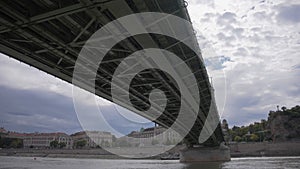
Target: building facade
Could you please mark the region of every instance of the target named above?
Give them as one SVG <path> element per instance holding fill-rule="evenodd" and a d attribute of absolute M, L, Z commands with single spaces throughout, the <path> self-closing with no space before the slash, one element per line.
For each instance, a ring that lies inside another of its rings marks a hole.
<path fill-rule="evenodd" d="M 21 139 L 22 145 L 22 147 L 27 148 L 51 148 L 55 146 L 51 146 L 51 142 L 56 141 L 55 144 L 58 144 L 54 147 L 57 148 L 65 148 L 69 149 L 76 148 L 86 148 L 107 147 L 111 147 L 113 143 L 113 137 L 114 137 L 110 132 L 100 131 L 83 131 L 75 133 L 71 135 L 69 135 L 65 133 L 60 132 L 52 133 L 22 133 L 7 131 L 3 128 L 0 128 L 0 137 L 2 137 L 14 139 Z M 80 146 L 78 146 L 79 141 L 80 142 L 81 142 Z M 64 145 L 61 147 L 59 146 Z M 65 144 L 60 144 L 63 143 Z"/>
<path fill-rule="evenodd" d="M 97 147 L 111 147 L 112 145 L 113 136 L 110 132 L 98 131 L 82 131 L 72 134 L 71 136 L 73 140 L 74 144 L 73 146 L 76 148 L 79 142 L 84 141 L 85 143 L 82 147 L 96 148 Z"/>
<path fill-rule="evenodd" d="M 7 134 L 7 130 L 5 128 L 1 127 L 0 130 L 0 134 Z"/>
<path fill-rule="evenodd" d="M 73 142 L 70 136 L 65 133 L 59 133 L 61 132 L 53 133 L 23 133 L 9 132 L 7 136 L 5 137 L 14 138 L 18 138 L 23 140 L 23 147 L 26 148 L 49 148 L 51 147 L 50 144 L 52 141 L 56 141 L 59 143 L 65 143 L 65 147 L 63 148 L 72 148 Z"/>
<path fill-rule="evenodd" d="M 126 142 L 129 144 L 126 146 L 134 146 L 141 147 L 145 146 L 162 145 L 173 145 L 178 143 L 181 141 L 181 137 L 178 133 L 174 131 L 170 131 L 163 127 L 159 126 L 157 127 L 153 127 L 144 129 L 140 131 L 134 131 L 129 134 L 126 136 L 119 138 L 118 141 L 119 143 Z"/>

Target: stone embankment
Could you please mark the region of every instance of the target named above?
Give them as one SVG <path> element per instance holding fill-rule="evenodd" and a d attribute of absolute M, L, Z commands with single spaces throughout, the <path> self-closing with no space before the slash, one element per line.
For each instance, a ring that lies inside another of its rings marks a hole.
<path fill-rule="evenodd" d="M 78 149 L 74 150 L 68 149 L 1 149 L 0 152 L 0 156 L 15 156 L 34 157 L 48 157 L 67 158 L 95 158 L 112 159 L 119 158 L 119 157 L 108 152 L 102 149 Z"/>
<path fill-rule="evenodd" d="M 28 149 L 30 148 L 24 149 L 0 149 L 0 156 L 14 156 L 35 157 L 46 157 L 67 158 L 88 158 L 109 159 L 118 159 L 125 158 L 109 153 L 112 152 L 117 152 L 125 156 L 129 156 L 133 153 L 143 154 L 147 153 L 154 154 L 157 152 L 162 152 L 162 147 L 154 147 L 148 148 L 150 147 L 136 148 L 122 148 L 118 147 L 120 148 L 106 148 L 109 150 L 110 152 L 103 149 L 99 148 L 95 149 Z M 169 150 L 170 149 L 166 147 L 167 152 L 161 155 L 167 155 L 179 153 L 180 150 L 184 148 L 185 147 L 181 145 L 179 146 L 173 147 L 173 148 Z M 148 159 L 159 159 L 162 157 L 159 155 L 147 158 Z"/>
<path fill-rule="evenodd" d="M 286 142 L 276 143 L 263 142 L 259 143 L 242 143 L 232 144 L 229 146 L 231 151 L 231 157 L 248 157 L 275 156 L 300 156 L 300 142 Z"/>

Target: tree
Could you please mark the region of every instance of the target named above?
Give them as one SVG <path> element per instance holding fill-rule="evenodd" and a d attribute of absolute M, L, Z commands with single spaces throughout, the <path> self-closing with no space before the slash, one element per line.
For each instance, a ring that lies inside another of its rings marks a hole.
<path fill-rule="evenodd" d="M 19 148 L 23 147 L 23 143 L 21 139 L 12 139 L 11 144 L 10 142 L 10 147 L 13 148 Z"/>
<path fill-rule="evenodd" d="M 140 132 L 143 132 L 144 130 L 143 126 L 140 130 Z"/>
<path fill-rule="evenodd" d="M 232 130 L 235 131 L 239 130 L 241 128 L 237 126 L 233 126 Z"/>
<path fill-rule="evenodd" d="M 248 131 L 251 133 L 255 132 L 255 128 L 254 130 L 255 126 L 256 125 L 250 124 L 249 127 Z"/>
<path fill-rule="evenodd" d="M 59 148 L 63 148 L 66 147 L 66 143 L 65 142 L 61 142 L 59 143 L 58 144 Z"/>
<path fill-rule="evenodd" d="M 284 105 L 281 109 L 283 109 L 281 110 L 285 112 L 287 109 Z"/>
<path fill-rule="evenodd" d="M 259 137 L 255 134 L 251 134 L 250 139 L 251 141 L 255 142 L 259 140 Z"/>
<path fill-rule="evenodd" d="M 264 119 L 262 119 L 261 122 L 261 130 L 266 130 L 267 126 L 267 121 Z"/>
<path fill-rule="evenodd" d="M 3 145 L 3 139 L 1 138 L 1 134 L 0 137 L 0 148 L 3 148 L 4 143 Z"/>
<path fill-rule="evenodd" d="M 242 138 L 239 136 L 235 136 L 234 139 L 234 141 L 238 142 L 242 141 Z"/>
<path fill-rule="evenodd" d="M 50 147 L 53 148 L 57 148 L 59 146 L 59 142 L 56 140 L 50 142 Z"/>
<path fill-rule="evenodd" d="M 86 140 L 79 140 L 81 141 L 77 141 L 76 144 L 76 148 L 84 148 L 82 147 L 86 146 L 87 143 Z"/>

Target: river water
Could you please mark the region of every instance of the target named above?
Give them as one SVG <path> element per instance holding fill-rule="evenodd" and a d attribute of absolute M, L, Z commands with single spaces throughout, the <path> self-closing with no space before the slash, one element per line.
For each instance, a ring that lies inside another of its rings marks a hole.
<path fill-rule="evenodd" d="M 232 161 L 223 163 L 209 163 L 187 164 L 183 164 L 176 161 L 147 160 L 114 160 L 92 159 L 82 159 L 60 158 L 38 158 L 34 159 L 33 157 L 0 157 L 0 169 L 203 169 L 261 169 L 300 169 L 300 157 L 272 157 L 250 158 L 232 158 Z"/>

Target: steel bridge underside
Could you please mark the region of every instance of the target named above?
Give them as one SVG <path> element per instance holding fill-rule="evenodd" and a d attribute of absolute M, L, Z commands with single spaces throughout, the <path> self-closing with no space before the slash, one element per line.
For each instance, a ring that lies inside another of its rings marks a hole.
<path fill-rule="evenodd" d="M 29 0 L 25 1 L 17 0 L 2 0 L 0 3 L 0 52 L 37 68 L 66 81 L 72 83 L 72 79 L 75 63 L 79 53 L 82 47 L 92 34 L 106 24 L 120 17 L 135 13 L 146 12 L 160 12 L 172 14 L 190 21 L 185 2 L 181 0 L 68 0 Z M 195 56 L 195 53 L 183 44 L 175 39 L 166 36 L 155 34 L 141 34 L 143 35 L 133 36 L 122 41 L 112 48 L 101 64 L 102 69 L 98 70 L 95 85 L 96 94 L 101 97 L 112 100 L 110 92 L 112 75 L 120 62 L 129 55 L 136 51 L 149 47 L 165 49 L 181 57 L 192 70 L 198 82 L 201 101 L 199 115 L 190 133 L 186 136 L 186 140 L 190 145 L 194 145 L 198 144 L 198 138 L 211 104 L 212 94 L 212 88 L 201 56 Z M 167 127 L 171 126 L 177 116 L 177 111 L 180 106 L 180 93 L 171 78 L 158 71 L 149 70 L 143 72 L 131 87 L 131 93 L 136 99 L 134 100 L 135 104 L 139 109 L 143 110 L 150 106 L 145 96 L 145 92 L 154 88 L 160 88 L 166 91 L 169 105 L 162 116 L 158 118 L 155 122 L 163 126 Z M 219 124 L 213 135 L 204 144 L 208 146 L 217 146 L 224 140 L 221 128 Z M 196 39 L 194 31 L 187 27 L 182 33 L 192 36 Z M 87 67 L 93 64 L 86 61 Z M 91 85 L 89 81 L 85 81 L 84 84 Z M 147 40 L 147 44 L 140 43 Z M 217 112 L 215 116 L 219 118 Z M 172 28 L 167 25 L 168 29 Z"/>

